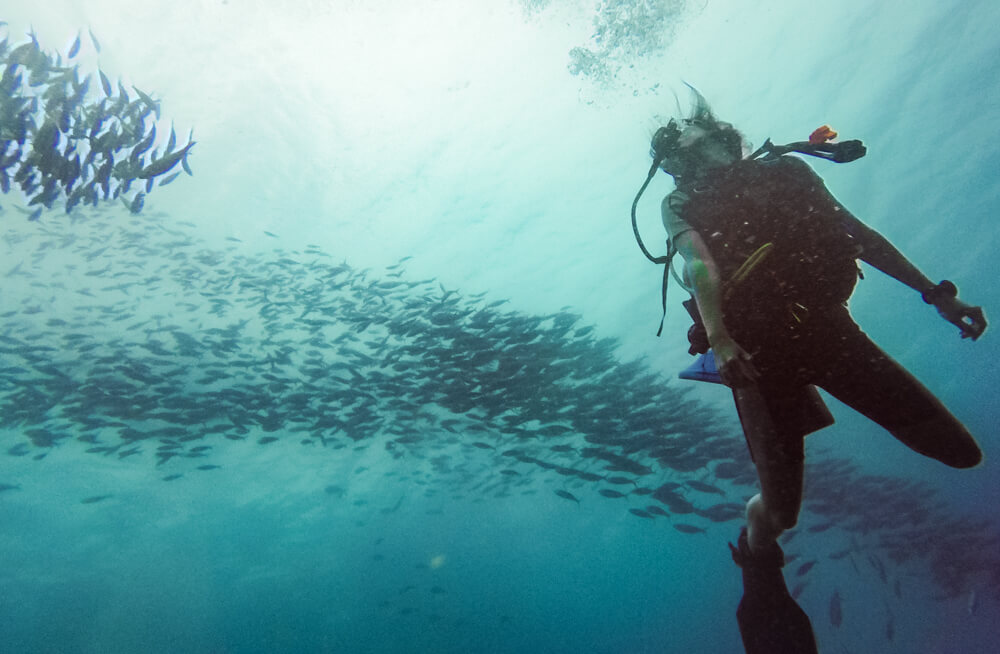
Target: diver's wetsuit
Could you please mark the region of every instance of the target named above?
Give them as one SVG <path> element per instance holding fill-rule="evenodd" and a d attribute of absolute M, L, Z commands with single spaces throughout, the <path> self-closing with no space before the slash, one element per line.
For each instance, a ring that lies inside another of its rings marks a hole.
<path fill-rule="evenodd" d="M 958 468 L 976 464 L 981 455 L 973 436 L 921 383 L 866 336 L 851 317 L 846 304 L 857 279 L 856 258 L 861 254 L 842 216 L 850 216 L 804 162 L 788 157 L 770 167 L 745 162 L 728 180 L 738 187 L 709 186 L 675 191 L 668 199 L 664 219 L 671 240 L 688 229 L 696 230 L 710 252 L 723 280 L 738 280 L 734 294 L 723 295 L 723 321 L 733 340 L 752 357 L 752 365 L 759 374 L 754 393 L 733 392 L 752 459 L 768 468 L 770 478 L 798 484 L 796 491 L 777 495 L 770 507 L 775 511 L 798 514 L 805 435 L 834 423 L 831 415 L 816 390 L 818 386 L 883 427 L 913 450 Z M 751 554 L 744 531 L 732 556 L 743 571 L 744 593 L 736 613 L 747 654 L 814 654 L 817 650 L 808 617 L 789 594 L 782 574 L 783 554 L 776 543 L 767 551 Z M 768 258 L 741 277 L 745 263 L 766 250 Z M 771 428 L 761 429 L 761 419 L 769 421 Z"/>
<path fill-rule="evenodd" d="M 915 451 L 959 468 L 978 463 L 979 449 L 973 437 L 930 391 L 868 338 L 851 318 L 846 303 L 858 275 L 849 251 L 853 238 L 843 229 L 837 229 L 838 216 L 849 215 L 805 162 L 788 156 L 773 164 L 759 164 L 735 184 L 745 184 L 741 190 L 676 191 L 667 199 L 673 214 L 664 213 L 664 222 L 671 239 L 692 228 L 699 232 L 711 252 L 724 279 L 728 279 L 751 251 L 770 239 L 778 241 L 777 252 L 749 274 L 724 309 L 726 327 L 737 344 L 752 355 L 753 366 L 761 375 L 757 383 L 773 424 L 787 451 L 802 450 L 802 436 L 832 424 L 833 418 L 814 389 L 816 385 L 880 425 Z M 830 252 L 841 258 L 831 265 L 820 261 L 816 251 L 825 254 L 824 239 L 832 241 Z M 792 244 L 809 237 L 817 243 L 789 253 Z M 781 234 L 785 222 L 799 224 L 791 237 Z M 763 236 L 754 240 L 755 224 L 759 217 Z M 683 219 L 690 214 L 701 227 L 697 229 Z M 719 229 L 712 228 L 714 214 L 719 214 Z M 748 440 L 752 457 L 755 446 Z"/>

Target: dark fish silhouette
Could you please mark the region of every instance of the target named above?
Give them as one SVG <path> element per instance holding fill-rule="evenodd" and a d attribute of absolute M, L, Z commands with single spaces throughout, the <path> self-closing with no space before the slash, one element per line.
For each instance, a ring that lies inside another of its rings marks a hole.
<path fill-rule="evenodd" d="M 829 615 L 831 624 L 837 629 L 841 626 L 843 617 L 842 612 L 841 598 L 838 591 L 834 590 L 829 602 Z"/>
<path fill-rule="evenodd" d="M 103 71 L 98 68 L 98 72 L 101 83 L 106 96 L 110 98 L 113 94 L 113 89 L 110 81 Z M 99 114 L 99 118 L 103 119 L 103 115 Z"/>
<path fill-rule="evenodd" d="M 814 567 L 817 562 L 816 560 L 811 560 L 800 565 L 796 571 L 796 576 L 802 576 L 806 574 Z"/>
<path fill-rule="evenodd" d="M 685 483 L 692 488 L 701 492 L 718 494 L 725 496 L 725 492 L 713 485 L 696 480 L 689 480 Z"/>
<path fill-rule="evenodd" d="M 74 58 L 79 53 L 81 42 L 80 34 L 78 33 L 67 54 L 67 58 L 70 59 Z"/>
<path fill-rule="evenodd" d="M 567 491 L 559 489 L 554 491 L 557 496 L 579 503 L 579 499 Z"/>
<path fill-rule="evenodd" d="M 148 179 L 168 172 L 179 162 L 185 159 L 191 147 L 196 143 L 192 141 L 180 150 L 166 155 L 154 161 L 141 170 L 137 176 L 140 179 Z"/>
<path fill-rule="evenodd" d="M 741 504 L 731 503 L 724 503 L 701 509 L 696 509 L 695 513 L 714 522 L 724 522 L 734 520 L 742 520 L 745 515 L 745 506 Z"/>
<path fill-rule="evenodd" d="M 144 205 L 145 197 L 145 192 L 140 191 L 129 201 L 122 197 L 122 201 L 130 213 L 134 215 L 140 213 Z"/>
<path fill-rule="evenodd" d="M 672 526 L 679 531 L 687 534 L 704 533 L 707 531 L 703 528 L 692 525 L 684 523 L 676 523 Z"/>
<path fill-rule="evenodd" d="M 669 507 L 671 512 L 679 514 L 692 513 L 695 511 L 695 507 L 672 489 L 676 486 L 671 483 L 667 483 L 662 485 L 652 493 L 652 497 Z"/>
<path fill-rule="evenodd" d="M 160 105 L 159 101 L 153 100 L 153 98 L 133 85 L 133 90 L 135 90 L 141 101 L 145 104 L 147 108 L 154 112 L 157 119 L 160 119 Z"/>
<path fill-rule="evenodd" d="M 162 179 L 158 182 L 158 186 L 164 186 L 169 184 L 177 178 L 180 174 L 180 172 L 176 172 Z"/>

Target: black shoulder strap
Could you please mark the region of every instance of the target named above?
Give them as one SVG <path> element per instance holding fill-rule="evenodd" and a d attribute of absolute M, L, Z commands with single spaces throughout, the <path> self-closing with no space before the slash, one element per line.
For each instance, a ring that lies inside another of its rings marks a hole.
<path fill-rule="evenodd" d="M 667 243 L 667 254 L 665 258 L 661 292 L 662 311 L 661 320 L 656 335 L 657 337 L 661 336 L 665 320 L 667 301 L 667 291 L 669 283 L 669 279 L 672 268 L 672 260 L 676 250 L 668 238 Z"/>

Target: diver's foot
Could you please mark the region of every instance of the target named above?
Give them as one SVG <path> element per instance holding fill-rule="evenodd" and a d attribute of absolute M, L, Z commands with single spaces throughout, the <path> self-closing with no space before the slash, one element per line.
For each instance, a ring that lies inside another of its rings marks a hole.
<path fill-rule="evenodd" d="M 734 562 L 741 568 L 781 568 L 784 564 L 784 553 L 776 541 L 755 550 L 750 548 L 747 527 L 742 527 L 735 547 L 732 543 L 728 543 Z"/>

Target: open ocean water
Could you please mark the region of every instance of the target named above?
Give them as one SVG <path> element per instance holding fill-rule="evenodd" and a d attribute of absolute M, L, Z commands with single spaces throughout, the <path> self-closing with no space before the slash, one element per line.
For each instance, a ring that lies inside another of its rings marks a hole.
<path fill-rule="evenodd" d="M 13 0 L 0 14 L 0 168 L 0 604 L 0 653 L 515 652 L 631 654 L 742 652 L 734 613 L 743 587 L 726 543 L 735 540 L 756 480 L 726 389 L 675 378 L 688 362 L 683 291 L 671 284 L 664 336 L 656 339 L 661 271 L 644 260 L 630 231 L 628 208 L 650 165 L 648 138 L 687 101 L 686 80 L 755 144 L 801 140 L 822 123 L 866 143 L 870 153 L 853 164 L 809 161 L 841 202 L 892 241 L 932 279 L 953 279 L 963 298 L 998 319 L 997 257 L 1000 153 L 1000 5 L 988 1 L 884 3 L 847 0 L 825 8 L 809 2 L 528 0 L 126 1 Z M 850 306 L 864 329 L 927 384 L 977 436 L 986 454 L 982 466 L 961 472 L 921 457 L 831 399 L 838 424 L 808 437 L 805 500 L 799 526 L 783 538 L 788 584 L 811 618 L 822 653 L 969 654 L 995 652 L 1000 636 L 999 350 L 992 328 L 977 342 L 964 341 L 911 291 L 868 267 Z M 639 228 L 653 253 L 664 251 L 658 204 L 673 183 L 661 173 L 639 203 Z"/>

